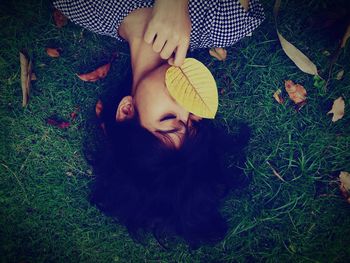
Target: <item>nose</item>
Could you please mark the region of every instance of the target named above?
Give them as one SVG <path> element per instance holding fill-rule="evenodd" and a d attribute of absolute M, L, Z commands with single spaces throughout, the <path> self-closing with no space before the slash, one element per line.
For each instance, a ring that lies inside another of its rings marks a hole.
<path fill-rule="evenodd" d="M 182 121 L 182 122 L 186 124 L 188 121 L 190 114 L 189 112 L 182 107 L 178 105 L 177 118 Z"/>

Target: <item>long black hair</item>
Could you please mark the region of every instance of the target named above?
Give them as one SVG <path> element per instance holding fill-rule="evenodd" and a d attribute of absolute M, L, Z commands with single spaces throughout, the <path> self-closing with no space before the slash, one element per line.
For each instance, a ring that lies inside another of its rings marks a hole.
<path fill-rule="evenodd" d="M 132 237 L 142 241 L 145 233 L 151 233 L 160 241 L 166 238 L 177 236 L 181 237 L 193 247 L 197 247 L 202 244 L 213 244 L 223 239 L 227 231 L 227 223 L 219 212 L 220 202 L 231 189 L 246 183 L 247 178 L 241 169 L 245 161 L 244 148 L 249 138 L 249 128 L 244 125 L 240 132 L 235 136 L 231 135 L 224 129 L 214 125 L 212 121 L 204 120 L 193 124 L 196 131 L 186 137 L 180 149 L 169 148 L 151 133 L 140 125 L 137 118 L 120 122 L 115 122 L 115 111 L 119 101 L 124 95 L 122 91 L 120 96 L 108 96 L 103 102 L 104 108 L 100 119 L 105 125 L 105 139 L 101 140 L 99 150 L 95 152 L 92 164 L 94 169 L 95 179 L 92 186 L 91 203 L 97 206 L 104 213 L 117 219 L 121 224 L 125 225 Z M 119 86 L 126 87 L 131 83 L 129 78 Z"/>

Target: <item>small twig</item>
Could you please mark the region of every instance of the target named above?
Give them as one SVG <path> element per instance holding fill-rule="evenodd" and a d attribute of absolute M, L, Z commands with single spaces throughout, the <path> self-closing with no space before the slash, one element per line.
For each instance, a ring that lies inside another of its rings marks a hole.
<path fill-rule="evenodd" d="M 266 162 L 270 167 L 272 170 L 274 175 L 280 179 L 281 181 L 286 182 L 282 177 L 277 171 L 269 162 L 270 161 L 266 161 Z"/>

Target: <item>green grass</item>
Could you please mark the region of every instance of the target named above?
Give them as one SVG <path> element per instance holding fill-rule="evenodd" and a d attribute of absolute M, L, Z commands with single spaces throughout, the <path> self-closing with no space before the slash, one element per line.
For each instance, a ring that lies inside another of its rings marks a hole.
<path fill-rule="evenodd" d="M 173 243 L 168 250 L 163 250 L 152 237 L 146 246 L 133 242 L 123 226 L 102 214 L 88 203 L 89 184 L 93 179 L 92 171 L 85 159 L 83 149 L 85 139 L 91 137 L 93 130 L 92 120 L 96 101 L 109 84 L 118 80 L 129 58 L 127 46 L 111 38 L 94 34 L 71 23 L 61 29 L 55 27 L 52 20 L 50 5 L 47 1 L 12 1 L 0 5 L 0 138 L 0 262 L 346 262 L 350 256 L 350 206 L 339 193 L 337 177 L 340 171 L 350 171 L 350 117 L 349 113 L 350 93 L 350 43 L 345 47 L 336 63 L 328 91 L 324 94 L 313 86 L 313 78 L 299 70 L 285 55 L 278 42 L 274 29 L 272 14 L 273 1 L 263 0 L 267 19 L 253 34 L 228 49 L 228 59 L 224 62 L 217 61 L 208 55 L 208 50 L 198 50 L 192 54 L 208 66 L 216 77 L 220 94 L 219 121 L 228 124 L 233 120 L 246 121 L 252 128 L 252 138 L 247 150 L 248 156 L 245 172 L 253 175 L 253 181 L 247 189 L 231 193 L 221 208 L 230 225 L 230 230 L 224 241 L 213 247 L 204 246 L 192 252 L 181 242 Z M 336 44 L 325 31 L 310 27 L 307 22 L 310 17 L 334 6 L 333 1 L 299 1 L 283 1 L 279 22 L 282 34 L 310 57 L 317 64 L 322 76 L 326 75 L 328 59 L 322 52 L 335 50 Z M 34 67 L 38 80 L 34 82 L 28 107 L 22 109 L 21 100 L 19 52 L 25 47 L 34 60 Z M 290 100 L 281 106 L 271 97 L 275 90 L 283 87 L 285 79 L 291 79 L 305 86 L 308 92 L 308 103 L 298 112 Z M 86 83 L 79 80 L 74 73 L 91 70 L 109 58 L 116 51 L 120 53 L 106 79 L 93 83 Z M 335 98 L 344 96 L 346 107 L 344 118 L 333 124 L 327 114 Z M 63 130 L 47 125 L 46 120 L 53 115 L 72 122 L 68 129 Z M 62 56 L 56 59 L 49 58 L 45 52 L 46 45 L 57 45 L 64 49 Z M 342 69 L 346 72 L 343 80 L 335 80 L 335 74 Z M 277 169 L 285 183 L 275 176 L 267 162 Z M 78 117 L 72 121 L 69 114 L 78 111 Z"/>

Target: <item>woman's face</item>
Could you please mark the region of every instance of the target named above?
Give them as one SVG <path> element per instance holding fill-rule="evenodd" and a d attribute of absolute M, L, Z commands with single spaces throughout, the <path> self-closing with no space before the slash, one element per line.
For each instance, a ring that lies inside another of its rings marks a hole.
<path fill-rule="evenodd" d="M 165 79 L 166 70 L 170 67 L 168 64 L 164 64 L 151 72 L 142 79 L 137 86 L 133 95 L 133 103 L 137 110 L 139 115 L 140 124 L 164 142 L 164 143 L 172 145 L 179 149 L 181 145 L 188 128 L 191 128 L 192 121 L 199 121 L 201 118 L 190 113 L 180 106 L 171 96 L 166 88 Z"/>

